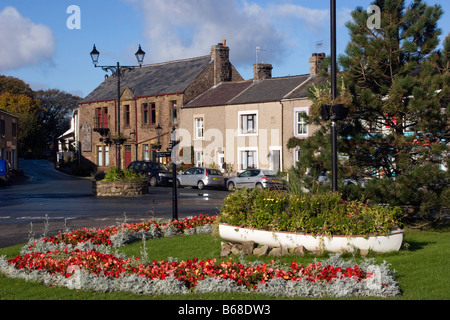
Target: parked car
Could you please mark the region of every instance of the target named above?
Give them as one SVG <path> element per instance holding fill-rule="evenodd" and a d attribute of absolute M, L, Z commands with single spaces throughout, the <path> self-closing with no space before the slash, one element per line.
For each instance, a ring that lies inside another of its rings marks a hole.
<path fill-rule="evenodd" d="M 10 177 L 11 173 L 11 167 L 8 161 L 4 160 L 0 160 L 0 179 L 4 181 L 8 181 Z"/>
<path fill-rule="evenodd" d="M 201 190 L 207 187 L 224 188 L 224 178 L 222 174 L 219 170 L 210 168 L 200 167 L 193 167 L 188 169 L 181 174 L 177 176 L 177 186 L 192 186 L 196 187 Z"/>
<path fill-rule="evenodd" d="M 169 185 L 172 181 L 172 172 L 167 169 L 164 165 L 156 162 L 148 161 L 134 161 L 127 167 L 133 170 L 137 173 L 148 178 L 150 186 L 154 187 L 160 185 Z"/>
<path fill-rule="evenodd" d="M 250 169 L 243 172 L 232 178 L 228 179 L 227 184 L 227 190 L 231 191 L 236 188 L 244 188 L 242 187 L 251 188 L 256 188 L 254 187 L 263 188 L 285 189 L 285 183 L 283 179 L 278 176 L 276 172 L 271 170 L 254 169 Z"/>

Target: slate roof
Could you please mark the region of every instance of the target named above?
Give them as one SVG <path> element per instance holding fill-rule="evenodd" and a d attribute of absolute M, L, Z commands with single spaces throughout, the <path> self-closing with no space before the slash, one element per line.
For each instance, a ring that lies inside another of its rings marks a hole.
<path fill-rule="evenodd" d="M 189 59 L 142 66 L 131 70 L 125 70 L 121 79 L 121 89 L 127 88 L 131 90 L 135 97 L 139 97 L 166 94 L 180 93 L 184 92 L 191 83 L 208 67 L 211 62 L 211 57 L 210 55 Z M 79 103 L 87 103 L 100 101 L 113 100 L 117 98 L 117 78 L 114 76 L 110 76 L 99 86 Z"/>
<path fill-rule="evenodd" d="M 230 104 L 262 103 L 265 102 L 280 101 L 293 90 L 299 86 L 306 81 L 309 77 L 309 75 L 301 75 L 303 76 L 298 76 L 275 78 L 266 79 L 262 81 L 256 82 L 249 88 L 234 99 L 230 101 Z"/>
<path fill-rule="evenodd" d="M 307 91 L 310 86 L 314 84 L 318 84 L 326 81 L 327 79 L 323 77 L 312 77 L 308 75 L 293 76 L 265 79 L 261 81 L 255 81 L 251 80 L 236 82 L 222 83 L 210 89 L 187 104 L 184 108 L 189 108 L 238 104 L 262 103 L 267 102 L 280 101 L 286 99 L 296 99 L 307 98 Z"/>
<path fill-rule="evenodd" d="M 253 80 L 246 80 L 248 81 L 230 82 L 224 82 L 217 85 L 211 88 L 187 104 L 184 108 L 189 108 L 207 106 L 214 106 L 225 105 L 231 100 L 251 86 L 253 85 Z"/>

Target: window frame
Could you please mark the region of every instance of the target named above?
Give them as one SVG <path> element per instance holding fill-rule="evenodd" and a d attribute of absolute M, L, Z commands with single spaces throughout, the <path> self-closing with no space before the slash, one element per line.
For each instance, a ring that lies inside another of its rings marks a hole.
<path fill-rule="evenodd" d="M 258 110 L 250 110 L 246 111 L 242 111 L 238 112 L 238 129 L 239 135 L 244 136 L 254 136 L 258 135 L 258 127 L 259 123 L 258 118 Z M 252 123 L 253 121 L 253 128 L 250 132 L 248 128 L 249 120 L 249 118 L 247 118 L 251 116 L 253 117 Z M 244 124 L 245 122 L 245 126 L 244 128 Z"/>
<path fill-rule="evenodd" d="M 197 116 L 199 117 L 195 117 L 194 121 L 195 133 L 195 138 L 198 139 L 203 140 L 204 138 L 204 117 L 202 116 Z M 197 124 L 199 124 L 199 120 L 201 120 L 201 127 Z M 199 134 L 199 130 L 201 130 L 201 135 Z"/>
<path fill-rule="evenodd" d="M 305 114 L 307 117 L 309 114 L 309 107 L 301 107 L 299 108 L 295 108 L 294 111 L 294 136 L 297 137 L 308 137 L 309 135 L 309 125 L 307 122 L 305 117 L 301 117 L 302 120 L 303 118 L 303 122 L 301 122 L 299 118 L 301 114 Z M 303 130 L 300 133 L 299 126 L 302 125 Z"/>

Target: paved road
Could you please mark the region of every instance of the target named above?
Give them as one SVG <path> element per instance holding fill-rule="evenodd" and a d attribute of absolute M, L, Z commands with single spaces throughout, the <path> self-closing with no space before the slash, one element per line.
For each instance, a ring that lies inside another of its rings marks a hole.
<path fill-rule="evenodd" d="M 38 236 L 42 235 L 47 224 L 48 230 L 47 236 L 64 230 L 66 225 L 69 229 L 103 227 L 120 223 L 126 218 L 128 222 L 139 222 L 154 217 L 172 219 L 172 189 L 165 187 L 150 188 L 150 195 L 131 197 L 97 198 L 92 195 L 91 180 L 76 178 L 53 169 L 51 163 L 41 160 L 23 160 L 19 164 L 29 178 L 28 181 L 15 183 L 7 187 L 0 187 L 0 248 L 27 242 L 30 232 Z M 180 188 L 178 198 L 178 219 L 203 213 L 212 215 L 217 214 L 228 192 L 219 190 L 200 190 L 188 188 Z"/>

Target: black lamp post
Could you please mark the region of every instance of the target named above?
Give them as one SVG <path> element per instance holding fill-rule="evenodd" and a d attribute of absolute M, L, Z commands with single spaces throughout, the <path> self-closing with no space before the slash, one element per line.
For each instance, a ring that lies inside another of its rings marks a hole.
<path fill-rule="evenodd" d="M 336 94 L 337 88 L 336 82 L 337 72 L 336 47 L 336 0 L 330 0 L 331 24 L 331 89 L 332 101 L 336 100 L 337 92 Z M 337 133 L 337 119 L 332 119 L 331 133 L 332 157 L 332 191 L 337 192 Z"/>
<path fill-rule="evenodd" d="M 120 138 L 120 120 L 121 116 L 120 111 L 120 80 L 123 70 L 132 70 L 138 66 L 120 66 L 120 63 L 118 61 L 116 66 L 98 66 L 97 64 L 99 59 L 100 53 L 96 48 L 95 43 L 93 49 L 90 54 L 92 61 L 95 67 L 102 68 L 106 72 L 111 71 L 113 75 L 117 75 L 117 133 Z M 142 66 L 145 55 L 145 53 L 139 44 L 139 48 L 135 55 L 140 67 Z M 120 170 L 121 166 L 121 144 L 120 142 L 116 144 L 118 149 L 117 154 L 117 166 Z"/>
<path fill-rule="evenodd" d="M 177 186 L 176 165 L 176 158 L 173 149 L 177 143 L 176 134 L 175 132 L 176 130 L 174 126 L 172 129 L 171 144 L 170 142 L 171 147 L 172 157 L 172 188 L 172 203 L 173 203 L 172 207 L 173 215 L 172 219 L 173 221 L 178 220 L 178 213 Z"/>
<path fill-rule="evenodd" d="M 347 117 L 348 110 L 343 104 L 332 104 L 330 105 L 321 105 L 321 115 L 323 120 L 331 120 L 331 135 L 332 169 L 332 191 L 337 192 L 338 173 L 337 170 L 338 159 L 337 154 L 337 120 L 343 120 Z M 330 0 L 331 14 L 331 95 L 332 101 L 335 101 L 337 94 L 337 71 L 336 48 L 336 0 Z"/>

